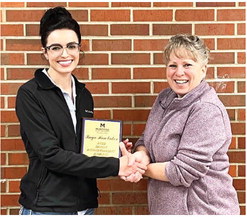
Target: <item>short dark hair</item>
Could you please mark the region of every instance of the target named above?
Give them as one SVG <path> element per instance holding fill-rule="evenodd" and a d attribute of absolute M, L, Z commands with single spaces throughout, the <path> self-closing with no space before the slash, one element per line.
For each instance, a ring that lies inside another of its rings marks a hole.
<path fill-rule="evenodd" d="M 51 8 L 46 11 L 40 21 L 40 31 L 39 33 L 41 37 L 41 43 L 43 47 L 46 47 L 48 37 L 51 32 L 58 29 L 69 29 L 74 31 L 77 35 L 80 44 L 81 38 L 80 27 L 76 20 L 73 19 L 72 16 L 68 10 L 67 10 L 63 7 L 57 6 L 59 7 Z"/>

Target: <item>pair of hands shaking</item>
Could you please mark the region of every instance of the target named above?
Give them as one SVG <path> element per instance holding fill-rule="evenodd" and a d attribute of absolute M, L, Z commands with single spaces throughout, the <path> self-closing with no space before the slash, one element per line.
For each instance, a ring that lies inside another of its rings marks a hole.
<path fill-rule="evenodd" d="M 126 141 L 120 142 L 120 149 L 122 153 L 122 157 L 120 157 L 120 163 L 119 174 L 120 178 L 126 181 L 133 182 L 137 182 L 141 180 L 139 179 L 142 179 L 144 174 L 147 169 L 147 166 L 150 162 L 150 158 L 147 153 L 143 150 L 138 150 L 132 154 L 131 151 L 132 143 L 128 141 L 128 139 L 124 140 Z"/>

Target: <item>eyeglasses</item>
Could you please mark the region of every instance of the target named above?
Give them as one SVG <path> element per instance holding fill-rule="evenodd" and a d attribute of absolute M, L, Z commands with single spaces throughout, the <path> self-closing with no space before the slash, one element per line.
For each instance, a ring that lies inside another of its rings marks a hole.
<path fill-rule="evenodd" d="M 65 46 L 60 45 L 62 44 L 53 44 L 49 46 L 45 47 L 45 49 L 49 50 L 53 55 L 57 55 L 58 56 L 62 54 L 65 48 L 66 48 L 67 53 L 73 55 L 71 54 L 75 54 L 79 52 L 81 44 L 80 46 L 80 44 L 75 42 L 70 42 L 72 43 L 69 43 Z"/>

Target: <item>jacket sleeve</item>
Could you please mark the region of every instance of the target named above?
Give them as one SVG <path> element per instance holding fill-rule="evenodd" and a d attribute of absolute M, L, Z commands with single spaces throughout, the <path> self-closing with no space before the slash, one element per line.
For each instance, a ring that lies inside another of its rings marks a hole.
<path fill-rule="evenodd" d="M 62 149 L 59 145 L 59 140 L 56 136 L 47 116 L 45 110 L 36 98 L 32 92 L 25 88 L 21 87 L 18 92 L 16 100 L 16 112 L 20 122 L 23 140 L 26 140 L 26 147 L 30 158 L 38 157 L 45 167 L 56 172 L 76 176 L 82 176 L 88 178 L 98 178 L 110 176 L 117 176 L 119 169 L 119 158 L 89 157 L 85 155 L 71 151 Z"/>
<path fill-rule="evenodd" d="M 231 143 L 229 141 L 231 137 L 228 135 L 226 135 L 226 130 L 224 120 L 220 109 L 216 106 L 208 103 L 206 106 L 205 104 L 198 108 L 198 107 L 192 112 L 188 119 L 181 138 L 177 154 L 174 159 L 168 162 L 165 170 L 167 176 L 169 180 L 172 185 L 177 186 L 182 185 L 188 188 L 194 180 L 197 180 L 206 175 L 213 160 L 215 153 L 227 142 Z"/>

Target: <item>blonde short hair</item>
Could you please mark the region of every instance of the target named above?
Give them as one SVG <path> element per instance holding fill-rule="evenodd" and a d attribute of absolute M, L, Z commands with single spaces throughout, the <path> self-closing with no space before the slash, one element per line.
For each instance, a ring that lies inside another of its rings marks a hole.
<path fill-rule="evenodd" d="M 168 43 L 165 47 L 164 52 L 164 61 L 167 66 L 168 61 L 169 62 L 171 53 L 174 52 L 176 56 L 181 57 L 183 57 L 183 55 L 186 51 L 187 56 L 188 55 L 196 61 L 200 60 L 203 64 L 207 65 L 209 58 L 209 50 L 204 43 L 198 36 L 194 35 L 180 34 L 174 35 L 176 36 L 171 37 Z"/>

